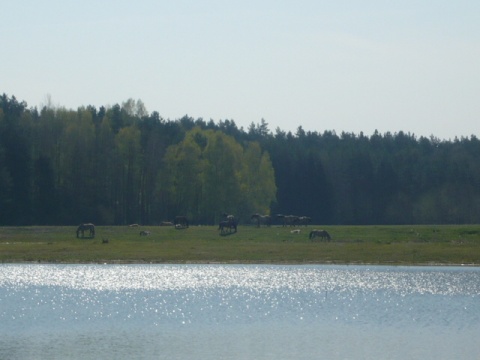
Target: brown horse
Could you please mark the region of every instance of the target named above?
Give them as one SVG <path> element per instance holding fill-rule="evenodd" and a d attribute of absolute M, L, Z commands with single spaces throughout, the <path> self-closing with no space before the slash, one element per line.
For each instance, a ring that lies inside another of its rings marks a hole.
<path fill-rule="evenodd" d="M 223 213 L 222 215 L 225 220 L 221 221 L 220 221 L 218 229 L 222 235 L 229 234 L 233 232 L 237 233 L 237 225 L 238 223 L 234 215 Z"/>
<path fill-rule="evenodd" d="M 299 217 L 294 215 L 286 215 L 278 214 L 276 218 L 283 219 L 283 226 L 287 227 L 288 226 L 293 226 L 297 225 L 297 224 Z"/>
<path fill-rule="evenodd" d="M 309 239 L 312 241 L 316 241 L 314 239 L 315 237 L 319 237 L 322 241 L 330 241 L 331 239 L 331 237 L 329 233 L 325 230 L 317 230 L 315 229 L 311 231 L 309 235 Z"/>
<path fill-rule="evenodd" d="M 76 232 L 77 238 L 79 238 L 81 233 L 81 238 L 84 238 L 84 235 L 85 231 L 89 231 L 89 236 L 90 238 L 94 238 L 95 236 L 95 228 L 94 224 L 90 223 L 86 223 L 84 224 L 80 224 L 77 229 Z"/>
<path fill-rule="evenodd" d="M 219 224 L 218 230 L 220 230 L 220 234 L 225 235 L 225 234 L 229 234 L 233 232 L 237 232 L 237 224 L 235 220 L 231 221 L 221 221 Z"/>
<path fill-rule="evenodd" d="M 311 224 L 311 218 L 307 216 L 301 216 L 296 219 L 296 224 L 298 225 L 302 225 L 307 226 L 310 222 Z"/>
<path fill-rule="evenodd" d="M 261 215 L 257 213 L 251 216 L 251 218 L 252 222 L 254 219 L 257 223 L 257 227 L 260 227 L 262 223 L 263 224 L 269 227 L 271 224 L 271 216 L 267 215 Z"/>

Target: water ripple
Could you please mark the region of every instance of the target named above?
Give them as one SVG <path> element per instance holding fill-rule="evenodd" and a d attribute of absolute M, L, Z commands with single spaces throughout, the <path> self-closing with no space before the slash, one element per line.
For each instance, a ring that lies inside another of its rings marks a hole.
<path fill-rule="evenodd" d="M 85 265 L 1 264 L 0 271 L 0 358 L 34 358 L 40 351 L 47 358 L 68 356 L 74 348 L 81 359 L 112 356 L 112 346 L 121 350 L 116 358 L 130 358 L 149 349 L 154 359 L 159 352 L 166 354 L 164 358 L 269 358 L 264 351 L 268 348 L 272 358 L 314 358 L 324 350 L 325 358 L 338 358 L 341 352 L 344 358 L 359 358 L 358 349 L 368 349 L 364 358 L 407 358 L 448 359 L 461 350 L 467 355 L 480 352 L 477 342 L 467 341 L 480 330 L 480 268 L 450 268 L 339 266 L 306 265 L 302 266 L 260 265 Z M 233 357 L 221 351 L 230 347 L 241 354 L 244 349 L 256 349 L 244 356 Z M 410 356 L 404 356 L 403 348 L 393 351 L 401 342 L 409 342 Z M 299 350 L 291 348 L 292 340 Z"/>
<path fill-rule="evenodd" d="M 292 291 L 309 291 L 316 292 L 335 291 L 339 292 L 361 290 L 372 291 L 387 290 L 402 294 L 473 295 L 480 295 L 480 272 L 475 268 L 446 268 L 445 270 L 422 268 L 358 267 L 298 266 L 240 265 L 66 265 L 29 265 L 1 264 L 0 286 L 21 287 L 34 285 L 41 286 L 58 286 L 76 289 L 83 289 L 103 291 L 138 290 L 197 290 L 217 288 L 240 288 L 267 293 L 281 289 Z"/>

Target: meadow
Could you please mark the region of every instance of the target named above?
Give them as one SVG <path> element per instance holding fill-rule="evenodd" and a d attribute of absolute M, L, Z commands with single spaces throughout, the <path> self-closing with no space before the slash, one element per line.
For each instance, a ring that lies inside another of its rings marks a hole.
<path fill-rule="evenodd" d="M 0 262 L 77 263 L 227 263 L 358 264 L 419 265 L 480 265 L 480 225 L 353 226 L 325 226 L 289 227 L 275 226 L 258 228 L 250 225 L 239 225 L 237 233 L 221 235 L 215 226 L 191 226 L 185 229 L 176 229 L 170 226 L 97 226 L 95 238 L 76 238 L 76 226 L 46 226 L 0 227 Z M 320 228 L 327 230 L 332 237 L 332 241 L 309 241 L 309 231 Z M 149 236 L 141 236 L 140 231 L 149 231 Z"/>

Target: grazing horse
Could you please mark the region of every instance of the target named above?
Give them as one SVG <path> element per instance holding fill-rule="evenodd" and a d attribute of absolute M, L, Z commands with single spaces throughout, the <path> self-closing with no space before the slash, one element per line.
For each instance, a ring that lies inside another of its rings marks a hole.
<path fill-rule="evenodd" d="M 331 237 L 329 233 L 325 230 L 317 230 L 315 229 L 311 231 L 309 235 L 309 239 L 312 241 L 316 241 L 314 239 L 315 237 L 319 237 L 323 242 L 323 240 L 330 241 L 331 239 Z"/>
<path fill-rule="evenodd" d="M 189 227 L 189 223 L 187 217 L 185 216 L 176 216 L 174 220 L 174 224 L 175 228 L 179 229 L 183 228 L 187 228 Z"/>
<path fill-rule="evenodd" d="M 257 227 L 260 227 L 262 223 L 269 227 L 271 224 L 271 216 L 267 215 L 261 215 L 257 213 L 251 216 L 251 220 L 256 220 L 257 224 Z"/>
<path fill-rule="evenodd" d="M 85 223 L 87 224 L 80 224 L 77 229 L 76 232 L 77 238 L 79 238 L 81 233 L 81 238 L 84 238 L 84 233 L 85 231 L 89 231 L 89 236 L 90 238 L 94 238 L 95 236 L 95 228 L 94 224 L 90 223 Z"/>

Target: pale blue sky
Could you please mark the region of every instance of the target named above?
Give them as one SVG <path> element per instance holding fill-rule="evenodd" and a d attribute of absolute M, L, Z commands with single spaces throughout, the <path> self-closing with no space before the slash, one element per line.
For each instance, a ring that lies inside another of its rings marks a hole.
<path fill-rule="evenodd" d="M 195 118 L 219 120 L 233 119 L 240 128 L 265 120 L 273 132 L 277 128 L 294 132 L 300 124 L 305 130 L 318 131 L 330 130 L 372 134 L 376 128 L 381 133 L 402 131 L 448 139 L 458 136 L 480 135 L 480 6 L 479 0 L 438 1 L 318 1 L 247 0 L 241 1 L 153 1 L 137 1 L 0 0 L 0 92 L 15 96 L 33 106 L 42 106 L 49 95 L 55 105 L 73 109 L 83 105 L 105 106 L 121 103 L 130 98 L 143 100 L 149 112 L 158 111 L 164 119 L 177 119 L 186 114 Z"/>

